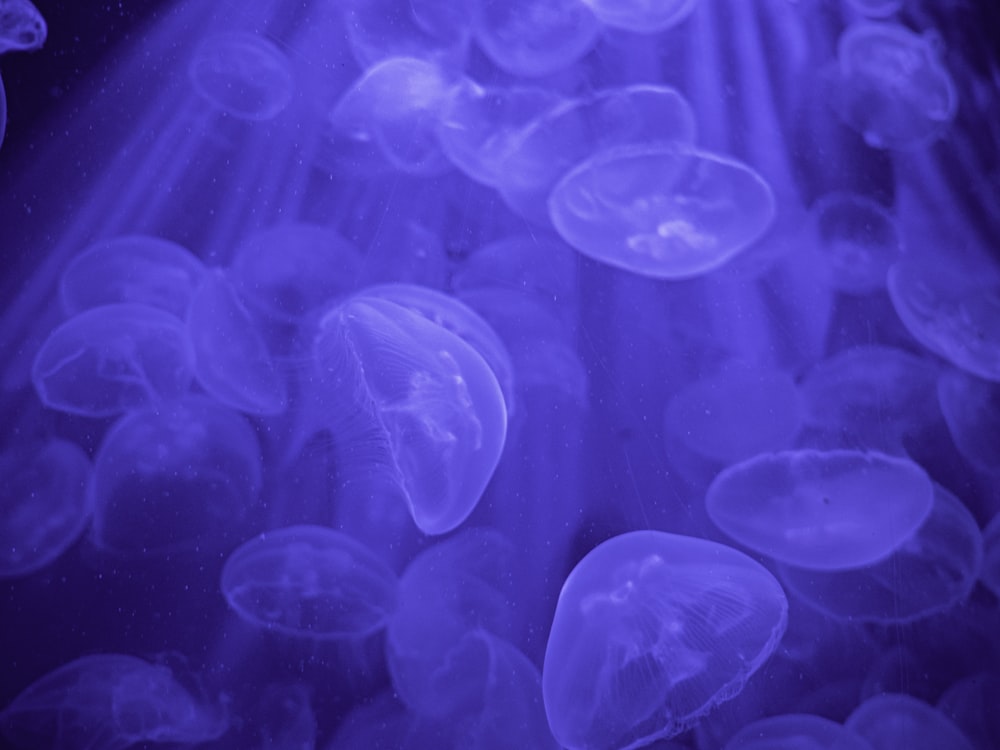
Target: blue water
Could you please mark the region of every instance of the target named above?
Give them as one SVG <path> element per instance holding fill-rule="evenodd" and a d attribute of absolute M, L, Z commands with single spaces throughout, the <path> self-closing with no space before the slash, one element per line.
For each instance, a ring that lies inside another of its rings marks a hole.
<path fill-rule="evenodd" d="M 110 10 L 0 1 L 0 221 L 0 354 L 0 747 L 60 750 L 199 747 L 209 750 L 625 750 L 1000 748 L 1000 138 L 1000 73 L 995 10 L 959 0 L 403 0 L 167 2 L 125 34 L 87 75 L 73 66 L 58 87 L 41 74 L 101 35 Z"/>

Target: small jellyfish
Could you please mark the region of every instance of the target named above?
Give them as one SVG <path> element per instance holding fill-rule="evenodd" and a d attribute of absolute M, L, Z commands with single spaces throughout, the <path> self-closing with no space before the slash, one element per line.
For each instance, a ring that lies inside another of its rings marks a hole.
<path fill-rule="evenodd" d="M 229 726 L 224 714 L 182 685 L 169 667 L 122 654 L 95 654 L 76 659 L 42 677 L 24 690 L 0 714 L 0 731 L 14 747 L 32 750 L 43 747 L 52 750 L 76 750 L 99 747 L 108 750 L 121 750 L 143 743 L 197 744 L 221 737 Z"/>
<path fill-rule="evenodd" d="M 884 289 L 889 268 L 902 254 L 901 240 L 894 218 L 878 203 L 861 195 L 846 193 L 834 193 L 824 196 L 813 208 L 817 246 L 833 287 L 841 292 L 858 295 L 867 294 Z"/>
<path fill-rule="evenodd" d="M 205 38 L 196 50 L 189 64 L 188 73 L 195 90 L 208 102 L 221 111 L 235 118 L 248 121 L 266 121 L 276 118 L 291 102 L 294 85 L 292 69 L 288 58 L 274 43 L 256 34 L 245 32 L 226 32 L 211 35 Z"/>
<path fill-rule="evenodd" d="M 694 9 L 700 0 L 662 0 L 655 2 L 648 0 L 582 0 L 583 4 L 590 8 L 596 17 L 606 26 L 643 34 L 656 34 L 677 25 L 686 19 Z"/>
<path fill-rule="evenodd" d="M 92 540 L 101 550 L 129 558 L 180 552 L 208 554 L 231 548 L 247 531 L 262 483 L 262 458 L 256 434 L 243 415 L 200 395 L 132 412 L 117 422 L 106 434 L 98 450 L 88 490 L 94 514 Z"/>
<path fill-rule="evenodd" d="M 0 0 L 0 54 L 12 51 L 32 51 L 42 48 L 47 36 L 47 24 L 38 9 L 28 0 Z M 0 141 L 2 141 L 2 128 L 0 128 Z"/>
<path fill-rule="evenodd" d="M 571 66 L 586 54 L 596 42 L 602 27 L 591 11 L 580 0 L 472 0 L 472 29 L 474 38 L 485 54 L 500 68 L 515 75 L 530 77 L 546 76 Z"/>
<path fill-rule="evenodd" d="M 71 318 L 53 331 L 42 345 L 33 362 L 32 381 L 41 400 L 48 407 L 69 413 L 91 417 L 114 416 L 128 410 L 180 396 L 188 390 L 193 380 L 194 358 L 182 321 L 165 311 L 145 305 L 123 303 L 91 308 Z"/>
<path fill-rule="evenodd" d="M 938 380 L 938 401 L 948 430 L 959 453 L 975 468 L 995 476 L 1000 473 L 1000 387 L 997 383 L 987 382 L 958 371 L 947 371 Z"/>
<path fill-rule="evenodd" d="M 713 522 L 731 538 L 767 557 L 811 570 L 838 570 L 866 565 L 882 560 L 913 535 L 931 512 L 934 497 L 933 484 L 922 468 L 912 461 L 873 452 L 842 450 L 825 451 L 803 450 L 760 455 L 722 470 L 706 492 L 706 509 Z"/>
<path fill-rule="evenodd" d="M 636 531 L 614 537 L 590 551 L 570 573 L 559 596 L 544 659 L 542 683 L 545 708 L 553 735 L 570 750 L 634 749 L 659 738 L 669 739 L 692 726 L 715 706 L 737 695 L 748 679 L 773 653 L 787 627 L 787 601 L 779 584 L 766 569 L 742 553 L 711 541 L 654 531 Z"/>
<path fill-rule="evenodd" d="M 227 276 L 220 269 L 207 272 L 195 293 L 187 312 L 186 327 L 194 354 L 194 370 L 197 381 L 209 394 L 228 406 L 253 414 L 274 415 L 282 413 L 287 407 L 287 387 L 258 328 Z"/>
<path fill-rule="evenodd" d="M 911 335 L 923 346 L 965 371 L 987 380 L 1000 381 L 1000 285 L 993 272 L 981 272 L 976 269 L 960 269 L 946 259 L 906 257 L 893 265 L 888 274 L 888 290 L 897 315 Z"/>
<path fill-rule="evenodd" d="M 72 315 L 97 306 L 119 303 L 139 303 L 164 310 L 182 319 L 205 271 L 202 262 L 186 248 L 168 240 L 152 236 L 134 235 L 101 240 L 90 245 L 71 261 L 60 277 L 60 298 L 65 311 Z"/>
<path fill-rule="evenodd" d="M 396 605 L 397 583 L 395 575 L 377 555 L 351 537 L 326 527 L 301 525 L 266 532 L 242 545 L 230 554 L 222 570 L 221 590 L 229 605 L 240 618 L 261 629 L 292 637 L 325 640 L 364 638 L 382 629 Z"/>
<path fill-rule="evenodd" d="M 904 747 L 908 750 L 974 750 L 972 745 L 959 728 L 940 711 L 927 703 L 906 694 L 892 693 L 871 697 L 858 706 L 845 722 L 847 728 L 866 740 L 873 750 L 897 750 Z"/>
<path fill-rule="evenodd" d="M 823 717 L 809 714 L 784 714 L 757 720 L 745 726 L 727 742 L 723 750 L 874 750 L 867 741 L 839 723 Z"/>
<path fill-rule="evenodd" d="M 655 279 L 677 279 L 698 276 L 722 265 L 761 236 L 774 219 L 775 205 L 772 189 L 758 173 L 742 163 L 680 145 L 661 145 L 614 147 L 591 157 L 564 176 L 551 192 L 548 203 L 551 220 L 562 238 L 583 254 L 601 262 Z"/>
<path fill-rule="evenodd" d="M 66 551 L 81 534 L 90 517 L 90 509 L 85 488 L 91 471 L 90 460 L 81 448 L 64 440 L 54 438 L 41 443 L 26 443 L 12 447 L 0 454 L 0 578 L 23 576 L 45 568 Z"/>
<path fill-rule="evenodd" d="M 923 146 L 937 138 L 951 122 L 957 109 L 956 88 L 948 72 L 939 61 L 931 40 L 895 23 L 866 22 L 853 24 L 843 33 L 838 43 L 838 69 L 834 76 L 833 106 L 838 115 L 847 125 L 861 134 L 871 147 L 886 149 L 905 149 Z"/>

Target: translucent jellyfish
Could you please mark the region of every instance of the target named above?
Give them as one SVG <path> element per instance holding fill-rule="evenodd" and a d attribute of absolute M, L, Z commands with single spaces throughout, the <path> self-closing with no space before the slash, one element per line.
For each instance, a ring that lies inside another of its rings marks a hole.
<path fill-rule="evenodd" d="M 247 304 L 272 319 L 294 324 L 302 321 L 304 317 L 354 289 L 361 271 L 362 256 L 356 247 L 336 232 L 326 227 L 304 223 L 288 223 L 273 226 L 247 237 L 236 249 L 230 270 L 230 277 Z"/>
<path fill-rule="evenodd" d="M 87 501 L 86 486 L 91 469 L 90 461 L 85 452 L 74 444 L 54 437 L 42 443 L 28 442 L 9 448 L 0 455 L 0 578 L 23 576 L 45 568 L 65 552 L 79 537 L 90 517 L 90 508 Z"/>
<path fill-rule="evenodd" d="M 1000 474 L 1000 385 L 978 379 L 956 371 L 948 371 L 943 374 L 938 383 L 938 396 L 940 407 L 952 439 L 961 455 L 977 469 L 992 474 Z"/>
<path fill-rule="evenodd" d="M 904 0 L 848 0 L 848 5 L 860 14 L 870 18 L 886 18 L 898 12 L 904 6 Z"/>
<path fill-rule="evenodd" d="M 549 196 L 549 215 L 559 234 L 582 254 L 607 264 L 653 278 L 676 279 L 700 275 L 720 266 L 761 236 L 773 220 L 775 206 L 772 191 L 763 178 L 747 166 L 733 160 L 677 145 L 615 147 L 592 156 L 563 177 Z"/>
<path fill-rule="evenodd" d="M 478 248 L 453 269 L 450 280 L 451 288 L 460 293 L 480 289 L 508 289 L 519 293 L 568 303 L 576 293 L 576 255 L 568 245 L 556 238 L 518 234 L 501 239 Z"/>
<path fill-rule="evenodd" d="M 585 5 L 590 8 L 598 19 L 607 26 L 643 34 L 656 34 L 672 27 L 684 21 L 694 9 L 699 0 L 667 0 L 663 2 L 651 2 L 647 0 L 581 0 Z"/>
<path fill-rule="evenodd" d="M 569 749 L 633 748 L 681 733 L 717 705 L 739 693 L 748 679 L 774 652 L 786 628 L 787 602 L 780 586 L 767 570 L 738 551 L 710 541 L 653 531 L 638 531 L 619 535 L 595 547 L 570 573 L 559 596 L 544 659 L 542 683 L 546 713 L 555 738 Z"/>
<path fill-rule="evenodd" d="M 900 257 L 902 250 L 901 239 L 893 217 L 878 203 L 861 195 L 849 193 L 834 193 L 824 196 L 813 208 L 817 245 L 829 274 L 830 281 L 835 289 L 850 294 L 867 294 L 884 289 L 889 268 Z"/>
<path fill-rule="evenodd" d="M 317 722 L 311 699 L 311 689 L 304 684 L 273 684 L 259 691 L 259 697 L 254 708 L 253 718 L 255 734 L 261 740 L 254 747 L 260 750 L 316 750 Z"/>
<path fill-rule="evenodd" d="M 745 726 L 725 744 L 724 750 L 874 750 L 866 740 L 841 724 L 824 717 L 807 714 L 784 714 L 757 720 Z"/>
<path fill-rule="evenodd" d="M 854 569 L 828 572 L 780 566 L 779 576 L 788 589 L 821 613 L 831 618 L 845 622 L 906 623 L 945 611 L 963 601 L 973 588 L 983 564 L 983 544 L 976 521 L 960 500 L 942 487 L 935 484 L 933 510 L 917 531 L 888 557 L 871 565 Z"/>
<path fill-rule="evenodd" d="M 347 0 L 339 5 L 343 14 L 344 30 L 354 58 L 363 69 L 393 57 L 410 57 L 455 65 L 459 65 L 464 58 L 470 35 L 468 3 L 446 2 L 440 0 Z"/>
<path fill-rule="evenodd" d="M 195 90 L 208 102 L 220 111 L 238 119 L 250 121 L 265 121 L 274 119 L 286 108 L 292 99 L 294 82 L 291 66 L 285 54 L 271 41 L 250 32 L 223 32 L 208 36 L 200 43 L 189 63 L 188 73 Z"/>
<path fill-rule="evenodd" d="M 396 605 L 397 578 L 379 557 L 351 537 L 326 527 L 299 525 L 266 532 L 240 546 L 227 558 L 221 577 L 221 590 L 231 608 L 244 620 L 257 627 L 287 636 L 326 640 L 364 638 L 382 629 Z"/>
<path fill-rule="evenodd" d="M 385 60 L 371 67 L 343 93 L 330 114 L 330 125 L 333 134 L 345 139 L 357 148 L 372 147 L 395 168 L 406 173 L 420 175 L 434 175 L 445 171 L 450 165 L 440 146 L 437 136 L 438 119 L 454 84 L 441 67 L 421 59 L 399 57 Z M 350 156 L 364 163 L 373 159 L 375 155 L 364 158 L 349 152 Z"/>
<path fill-rule="evenodd" d="M 896 750 L 902 746 L 912 750 L 938 750 L 945 748 L 952 750 L 974 750 L 972 744 L 952 722 L 938 710 L 928 704 L 909 695 L 897 693 L 879 695 L 868 699 L 855 709 L 845 723 L 847 728 L 867 740 L 873 750 Z"/>
<path fill-rule="evenodd" d="M 101 240 L 90 245 L 72 260 L 61 275 L 59 292 L 63 307 L 71 315 L 102 305 L 121 303 L 138 303 L 161 309 L 183 319 L 195 291 L 205 272 L 205 266 L 188 250 L 175 242 L 152 236 L 134 235 Z"/>
<path fill-rule="evenodd" d="M 132 412 L 116 423 L 105 436 L 96 455 L 89 490 L 94 516 L 92 535 L 94 543 L 104 551 L 128 557 L 177 553 L 206 554 L 231 549 L 248 531 L 262 482 L 262 460 L 258 440 L 252 427 L 241 414 L 199 395 Z"/>
<path fill-rule="evenodd" d="M 143 743 L 195 744 L 216 739 L 226 731 L 229 722 L 221 712 L 184 687 L 169 667 L 122 654 L 95 654 L 74 660 L 44 676 L 25 689 L 0 714 L 0 731 L 14 747 L 28 750 L 43 747 L 53 750 L 76 750 L 101 747 L 110 750 L 120 750 Z"/>
<path fill-rule="evenodd" d="M 48 407 L 73 414 L 91 417 L 108 417 L 149 404 L 178 397 L 188 390 L 192 382 L 194 366 L 193 355 L 182 321 L 167 312 L 149 306 L 129 303 L 108 305 L 89 309 L 69 319 L 50 334 L 35 357 L 32 368 L 32 381 L 41 400 Z"/>
<path fill-rule="evenodd" d="M 933 484 L 923 469 L 912 461 L 873 452 L 840 450 L 826 451 L 802 450 L 760 455 L 723 470 L 710 485 L 706 498 L 706 509 L 713 522 L 731 538 L 770 558 L 812 570 L 835 570 L 857 567 L 880 561 L 911 537 L 930 514 L 934 496 Z"/>
<path fill-rule="evenodd" d="M 30 51 L 40 49 L 47 38 L 47 24 L 38 9 L 28 0 L 0 0 L 0 54 L 12 51 Z M 0 140 L 2 140 L 2 132 L 0 132 Z"/>
<path fill-rule="evenodd" d="M 957 93 L 950 75 L 940 62 L 931 40 L 895 23 L 861 22 L 848 27 L 838 42 L 838 69 L 834 85 L 833 106 L 840 118 L 849 126 L 861 134 L 869 145 L 876 148 L 903 149 L 923 146 L 938 137 L 949 125 L 957 110 Z"/>
<path fill-rule="evenodd" d="M 981 578 L 983 584 L 1000 599 L 1000 514 L 996 514 L 982 531 L 983 559 Z"/>
<path fill-rule="evenodd" d="M 587 53 L 596 42 L 601 26 L 591 11 L 580 0 L 471 0 L 473 36 L 486 55 L 501 69 L 519 76 L 534 77 L 549 75 L 572 65 Z"/>
<path fill-rule="evenodd" d="M 345 451 L 342 482 L 356 495 L 346 501 L 361 502 L 374 483 L 401 496 L 419 529 L 428 534 L 446 533 L 461 524 L 474 509 L 499 460 L 506 436 L 506 412 L 503 395 L 492 369 L 480 353 L 459 336 L 421 314 L 386 299 L 368 295 L 355 297 L 330 311 L 321 322 L 314 344 L 318 404 L 307 407 L 313 427 L 330 429 Z"/>
<path fill-rule="evenodd" d="M 889 271 L 888 289 L 896 313 L 907 329 L 920 344 L 965 371 L 988 380 L 1000 381 L 1000 283 L 992 273 L 984 273 L 977 269 L 960 269 L 945 259 L 907 257 L 897 262 Z"/>
<path fill-rule="evenodd" d="M 940 698 L 937 704 L 938 710 L 954 723 L 973 744 L 977 750 L 988 750 L 1000 746 L 1000 716 L 995 707 L 1000 704 L 1000 674 L 980 672 L 964 678 L 952 684 Z"/>
<path fill-rule="evenodd" d="M 370 701 L 357 704 L 338 726 L 332 740 L 325 750 L 369 750 L 373 748 L 392 748 L 396 750 L 426 750 L 450 747 L 452 731 L 448 723 L 429 720 L 409 712 L 390 689 L 380 694 Z"/>
<path fill-rule="evenodd" d="M 187 312 L 186 327 L 195 357 L 195 376 L 199 384 L 212 396 L 228 406 L 253 414 L 268 415 L 281 414 L 287 407 L 287 387 L 258 328 L 227 276 L 220 269 L 207 272 L 195 293 Z"/>

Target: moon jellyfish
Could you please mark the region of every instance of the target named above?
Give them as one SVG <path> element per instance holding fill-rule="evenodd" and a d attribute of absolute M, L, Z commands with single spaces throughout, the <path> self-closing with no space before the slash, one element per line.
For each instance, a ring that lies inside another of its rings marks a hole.
<path fill-rule="evenodd" d="M 872 452 L 840 450 L 828 451 L 801 450 L 760 455 L 726 469 L 715 478 L 706 494 L 706 509 L 713 522 L 732 539 L 770 558 L 812 570 L 838 570 L 871 564 L 888 556 L 918 529 L 931 512 L 934 495 L 932 482 L 920 466 L 909 460 Z"/>
<path fill-rule="evenodd" d="M 287 389 L 264 339 L 230 281 L 221 270 L 209 271 L 196 291 L 187 312 L 186 324 L 195 358 L 194 370 L 198 383 L 212 396 L 228 406 L 253 414 L 266 415 L 281 414 L 287 407 Z"/>
<path fill-rule="evenodd" d="M 481 354 L 460 337 L 421 314 L 387 300 L 363 294 L 336 307 L 322 319 L 314 344 L 317 405 L 308 408 L 313 427 L 330 429 L 344 447 L 345 468 L 361 490 L 345 502 L 362 502 L 373 481 L 401 495 L 419 529 L 428 534 L 443 534 L 461 524 L 474 509 L 499 460 L 506 437 L 506 409 L 498 380 Z"/>
<path fill-rule="evenodd" d="M 1000 474 L 1000 385 L 978 379 L 957 371 L 947 371 L 938 380 L 938 398 L 942 414 L 952 438 L 960 454 L 975 468 L 993 475 Z"/>
<path fill-rule="evenodd" d="M 642 34 L 655 34 L 666 30 L 684 21 L 690 14 L 700 0 L 668 0 L 657 2 L 646 0 L 581 0 L 605 26 Z"/>
<path fill-rule="evenodd" d="M 35 357 L 32 368 L 32 380 L 41 401 L 48 407 L 69 413 L 91 417 L 107 417 L 150 404 L 179 397 L 190 388 L 194 372 L 193 353 L 182 321 L 165 311 L 144 305 L 127 303 L 107 305 L 86 310 L 68 320 L 50 334 Z"/>
<path fill-rule="evenodd" d="M 553 190 L 548 201 L 551 220 L 562 238 L 583 254 L 604 263 L 653 278 L 676 279 L 700 275 L 722 265 L 761 236 L 771 223 L 776 209 L 772 190 L 762 177 L 746 165 L 727 158 L 677 145 L 615 147 L 597 154 L 566 174 Z"/>
<path fill-rule="evenodd" d="M 243 415 L 199 395 L 135 411 L 122 418 L 107 432 L 97 452 L 89 492 L 94 514 L 92 536 L 97 548 L 124 557 L 163 556 L 179 552 L 190 554 L 209 554 L 230 549 L 247 532 L 262 484 L 262 459 L 256 434 Z"/>
<path fill-rule="evenodd" d="M 229 605 L 240 618 L 259 628 L 287 636 L 324 640 L 364 638 L 382 629 L 395 607 L 398 583 L 394 574 L 379 557 L 351 537 L 326 527 L 299 525 L 266 532 L 242 545 L 230 554 L 222 571 L 221 590 Z"/>
<path fill-rule="evenodd" d="M 983 564 L 983 544 L 976 521 L 960 500 L 942 487 L 935 485 L 933 506 L 930 514 L 917 531 L 886 558 L 870 565 L 849 570 L 829 571 L 808 570 L 780 565 L 779 576 L 789 591 L 826 616 L 843 622 L 896 623 L 911 622 L 949 609 L 965 599 L 974 586 Z"/>
<path fill-rule="evenodd" d="M 925 347 L 965 371 L 987 380 L 1000 381 L 1000 283 L 992 272 L 982 273 L 973 269 L 961 270 L 944 259 L 938 262 L 930 258 L 907 257 L 897 262 L 889 271 L 888 290 L 897 315 L 914 338 Z"/>
<path fill-rule="evenodd" d="M 138 303 L 161 309 L 183 320 L 195 290 L 205 273 L 205 267 L 197 257 L 184 247 L 171 241 L 152 236 L 134 235 L 101 240 L 90 245 L 72 260 L 61 275 L 59 291 L 63 307 L 71 316 L 93 307 L 118 303 Z"/>
<path fill-rule="evenodd" d="M 338 5 L 343 17 L 344 32 L 354 58 L 363 69 L 393 57 L 410 57 L 458 65 L 464 58 L 470 35 L 467 3 L 443 2 L 439 0 L 346 0 Z"/>
<path fill-rule="evenodd" d="M 982 583 L 1000 599 L 1000 512 L 993 517 L 982 531 L 983 561 L 981 575 Z"/>
<path fill-rule="evenodd" d="M 893 23 L 861 22 L 848 27 L 838 42 L 838 69 L 835 75 L 833 105 L 838 115 L 847 125 L 861 134 L 869 145 L 876 148 L 905 149 L 926 145 L 940 135 L 950 123 L 957 109 L 957 96 L 955 86 L 948 72 L 941 64 L 931 41 L 901 25 Z"/>
<path fill-rule="evenodd" d="M 66 551 L 79 537 L 90 517 L 90 509 L 86 493 L 86 485 L 91 469 L 90 460 L 81 448 L 64 440 L 53 438 L 41 443 L 30 442 L 8 448 L 0 456 L 0 579 L 27 575 L 47 567 Z"/>
<path fill-rule="evenodd" d="M 889 268 L 902 254 L 901 239 L 894 220 L 884 208 L 874 201 L 861 195 L 846 193 L 836 193 L 824 196 L 812 209 L 815 217 L 816 238 L 821 257 L 828 271 L 831 285 L 839 291 L 850 294 L 867 294 L 884 289 Z"/>
<path fill-rule="evenodd" d="M 807 714 L 785 714 L 757 720 L 745 726 L 726 743 L 724 750 L 873 750 L 866 740 L 841 724 L 824 717 Z"/>
<path fill-rule="evenodd" d="M 632 748 L 681 733 L 718 704 L 738 694 L 750 676 L 771 656 L 785 631 L 788 605 L 781 587 L 766 569 L 740 552 L 714 542 L 655 531 L 637 531 L 616 536 L 592 549 L 571 572 L 560 593 L 544 658 L 542 684 L 547 717 L 555 738 L 570 750 Z"/>
<path fill-rule="evenodd" d="M 294 82 L 291 66 L 284 53 L 272 42 L 260 36 L 247 32 L 226 32 L 210 35 L 204 39 L 196 50 L 189 64 L 188 73 L 195 90 L 208 102 L 222 112 L 238 119 L 250 121 L 265 121 L 274 119 L 288 106 L 292 97 Z"/>
<path fill-rule="evenodd" d="M 28 0 L 0 0 L 0 54 L 12 51 L 30 51 L 40 49 L 47 38 L 47 26 L 43 17 L 36 7 Z"/>
<path fill-rule="evenodd" d="M 14 747 L 28 750 L 43 747 L 53 750 L 78 750 L 98 747 L 108 750 L 121 750 L 142 743 L 196 744 L 220 738 L 229 726 L 223 713 L 188 690 L 168 667 L 123 654 L 96 654 L 79 658 L 42 677 L 19 694 L 0 714 L 0 731 Z"/>
<path fill-rule="evenodd" d="M 515 75 L 530 77 L 539 77 L 555 73 L 573 64 L 587 53 L 596 41 L 601 27 L 590 10 L 578 0 L 471 0 L 473 37 L 486 55 L 500 68 Z"/>
<path fill-rule="evenodd" d="M 1000 703 L 1000 674 L 980 672 L 964 678 L 952 684 L 941 697 L 937 704 L 938 710 L 954 723 L 973 744 L 976 750 L 988 750 L 1000 746 L 1000 716 L 995 709 Z"/>
<path fill-rule="evenodd" d="M 845 723 L 847 728 L 867 740 L 873 750 L 898 750 L 901 746 L 910 750 L 974 750 L 973 746 L 958 728 L 943 714 L 932 706 L 909 695 L 896 693 L 875 696 L 865 701 L 853 711 Z"/>
<path fill-rule="evenodd" d="M 848 0 L 848 5 L 860 14 L 870 18 L 886 18 L 893 15 L 902 8 L 904 4 L 904 0 Z"/>

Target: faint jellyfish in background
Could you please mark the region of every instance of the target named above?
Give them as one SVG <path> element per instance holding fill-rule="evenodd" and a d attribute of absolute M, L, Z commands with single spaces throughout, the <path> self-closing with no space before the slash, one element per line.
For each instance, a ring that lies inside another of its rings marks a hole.
<path fill-rule="evenodd" d="M 933 484 L 922 468 L 912 461 L 872 452 L 838 450 L 830 451 L 800 450 L 760 455 L 727 468 L 714 479 L 706 494 L 706 509 L 713 522 L 732 539 L 769 558 L 812 570 L 835 570 L 872 564 L 888 556 L 917 530 L 931 512 L 934 497 Z"/>
<path fill-rule="evenodd" d="M 784 714 L 757 720 L 745 726 L 727 742 L 723 750 L 809 750 L 874 750 L 866 740 L 841 724 L 820 716 L 805 714 Z"/>
<path fill-rule="evenodd" d="M 619 535 L 597 546 L 578 563 L 565 582 L 557 604 L 544 659 L 543 692 L 548 722 L 558 742 L 572 750 L 639 747 L 659 738 L 670 738 L 689 728 L 718 704 L 734 697 L 776 649 L 787 624 L 787 601 L 779 584 L 766 569 L 742 553 L 711 541 L 653 531 L 638 531 Z"/>
<path fill-rule="evenodd" d="M 43 747 L 53 750 L 76 750 L 93 747 L 121 750 L 142 743 L 196 744 L 219 738 L 227 731 L 228 721 L 223 712 L 187 689 L 167 666 L 120 654 L 95 654 L 74 660 L 42 677 L 23 691 L 0 714 L 0 731 L 14 747 L 28 750 Z"/>
<path fill-rule="evenodd" d="M 641 34 L 655 34 L 677 25 L 688 17 L 700 0 L 668 0 L 657 2 L 646 0 L 581 0 L 583 4 L 590 8 L 599 21 L 607 26 Z"/>
<path fill-rule="evenodd" d="M 85 452 L 75 444 L 53 437 L 43 442 L 29 442 L 9 447 L 0 456 L 0 579 L 27 575 L 47 567 L 65 552 L 81 534 L 91 515 L 86 490 L 92 465 Z"/>
<path fill-rule="evenodd" d="M 42 48 L 47 36 L 47 24 L 38 9 L 28 0 L 0 0 L 0 54 L 12 51 L 32 51 Z"/>
<path fill-rule="evenodd" d="M 399 750 L 440 750 L 451 747 L 451 729 L 447 723 L 427 719 L 408 711 L 390 689 L 369 701 L 357 704 L 340 723 L 325 750 L 372 750 L 376 748 Z"/>
<path fill-rule="evenodd" d="M 982 380 L 959 371 L 947 371 L 939 378 L 937 391 L 940 408 L 952 440 L 962 457 L 978 470 L 1000 479 L 1000 385 Z"/>
<path fill-rule="evenodd" d="M 736 161 L 679 145 L 658 145 L 615 147 L 594 155 L 564 176 L 552 191 L 548 203 L 551 220 L 563 239 L 583 254 L 598 261 L 645 276 L 660 279 L 679 279 L 701 275 L 722 265 L 761 236 L 774 219 L 775 205 L 772 191 L 764 179 L 751 168 Z"/>
<path fill-rule="evenodd" d="M 2 145 L 5 133 L 7 118 L 7 109 L 5 89 L 3 83 L 2 76 L 0 76 L 0 147 Z"/>
<path fill-rule="evenodd" d="M 834 571 L 822 571 L 779 565 L 779 577 L 791 593 L 825 616 L 842 622 L 890 624 L 907 623 L 946 611 L 962 602 L 972 590 L 983 566 L 983 541 L 975 519 L 959 499 L 939 485 L 935 485 L 933 506 L 930 514 L 917 531 L 884 559 L 863 567 Z"/>
<path fill-rule="evenodd" d="M 255 737 L 259 737 L 259 742 L 251 747 L 255 750 L 316 750 L 317 721 L 311 702 L 310 690 L 306 686 L 298 684 L 289 685 L 269 685 L 260 691 L 258 703 L 254 706 L 252 720 L 255 724 Z"/>
<path fill-rule="evenodd" d="M 901 240 L 894 218 L 878 203 L 861 195 L 849 193 L 836 193 L 824 196 L 813 208 L 817 246 L 833 287 L 840 292 L 858 295 L 868 294 L 884 289 L 889 268 L 902 254 Z"/>
<path fill-rule="evenodd" d="M 938 54 L 931 40 L 895 23 L 861 22 L 846 28 L 838 43 L 837 70 L 834 74 L 832 100 L 834 109 L 843 122 L 862 135 L 866 142 L 874 148 L 905 149 L 927 145 L 945 131 L 954 117 L 957 107 L 957 92 L 951 77 L 938 58 Z"/>
<path fill-rule="evenodd" d="M 352 537 L 322 526 L 299 525 L 266 532 L 244 543 L 228 556 L 221 575 L 221 590 L 229 605 L 238 616 L 255 627 L 286 636 L 319 640 L 362 639 L 381 630 L 396 607 L 397 578 L 380 558 Z"/>
<path fill-rule="evenodd" d="M 905 0 L 847 0 L 848 6 L 857 12 L 869 18 L 876 18 L 878 19 L 887 18 L 902 9 Z"/>
<path fill-rule="evenodd" d="M 119 303 L 138 303 L 161 309 L 183 319 L 196 289 L 205 273 L 205 268 L 201 261 L 185 247 L 171 241 L 154 236 L 135 235 L 98 240 L 72 259 L 60 277 L 59 292 L 63 308 L 70 316 L 98 306 Z"/>
<path fill-rule="evenodd" d="M 222 112 L 238 119 L 250 121 L 266 121 L 276 118 L 290 103 L 294 88 L 294 80 L 291 66 L 284 52 L 272 42 L 256 34 L 245 32 L 224 32 L 208 36 L 200 44 L 189 63 L 188 73 L 195 90 L 208 102 Z"/>
<path fill-rule="evenodd" d="M 52 331 L 39 350 L 32 365 L 32 381 L 43 404 L 57 410 L 88 417 L 105 417 L 179 397 L 189 389 L 194 375 L 194 356 L 182 321 L 170 313 L 145 305 L 125 303 L 100 306 L 83 311 Z"/>
<path fill-rule="evenodd" d="M 98 449 L 89 488 L 94 517 L 91 540 L 104 552 L 127 557 L 166 556 L 173 554 L 210 555 L 229 550 L 251 530 L 262 481 L 262 461 L 258 439 L 252 427 L 241 414 L 199 395 L 131 412 L 111 427 Z"/>
<path fill-rule="evenodd" d="M 954 723 L 973 744 L 976 750 L 990 750 L 1000 746 L 1000 716 L 995 707 L 1000 704 L 1000 673 L 981 672 L 966 677 L 952 684 L 940 698 L 937 704 L 938 710 Z"/>
<path fill-rule="evenodd" d="M 1000 282 L 994 269 L 961 268 L 946 258 L 923 258 L 907 257 L 895 263 L 889 271 L 888 290 L 897 315 L 911 335 L 923 346 L 963 370 L 986 380 L 1000 381 Z"/>
<path fill-rule="evenodd" d="M 991 519 L 982 532 L 983 558 L 981 581 L 996 597 L 1000 598 L 1000 512 Z"/>
<path fill-rule="evenodd" d="M 393 57 L 411 57 L 459 67 L 464 60 L 470 37 L 468 3 L 443 0 L 347 0 L 339 5 L 343 16 L 344 31 L 354 58 L 363 69 Z"/>
<path fill-rule="evenodd" d="M 935 707 L 906 694 L 894 693 L 875 696 L 861 703 L 848 718 L 845 724 L 848 729 L 867 740 L 873 750 L 897 750 L 903 746 L 911 750 L 938 750 L 945 748 L 952 750 L 974 750 L 973 746 L 957 726 Z"/>
<path fill-rule="evenodd" d="M 601 26 L 591 11 L 578 0 L 471 0 L 473 37 L 484 53 L 500 68 L 515 75 L 527 77 L 539 77 L 556 73 L 574 64 L 592 48 L 600 34 Z"/>

